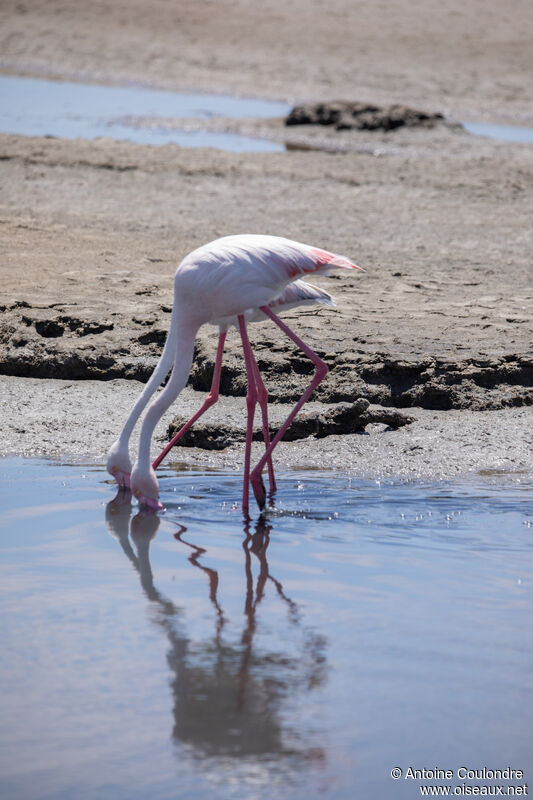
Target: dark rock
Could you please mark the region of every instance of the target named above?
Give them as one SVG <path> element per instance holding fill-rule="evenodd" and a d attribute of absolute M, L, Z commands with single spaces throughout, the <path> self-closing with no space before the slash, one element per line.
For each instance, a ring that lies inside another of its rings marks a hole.
<path fill-rule="evenodd" d="M 360 398 L 352 403 L 339 403 L 322 413 L 310 412 L 300 414 L 286 432 L 282 441 L 292 441 L 309 437 L 323 438 L 329 435 L 349 434 L 362 432 L 368 424 L 377 422 L 384 423 L 392 430 L 412 422 L 413 418 L 395 410 L 376 408 L 371 409 L 367 400 Z M 200 448 L 210 450 L 221 450 L 233 444 L 245 441 L 245 430 L 221 422 L 199 423 L 191 428 L 180 441 L 179 446 Z M 169 441 L 186 422 L 186 418 L 179 416 L 170 423 L 167 434 Z M 253 437 L 254 441 L 263 440 L 263 434 L 261 428 L 255 428 Z M 270 426 L 271 439 L 277 433 L 277 427 Z"/>
<path fill-rule="evenodd" d="M 402 127 L 433 127 L 444 119 L 443 114 L 421 111 L 397 104 L 383 107 L 367 103 L 340 101 L 298 105 L 293 108 L 285 120 L 287 126 L 309 124 L 331 126 L 338 130 L 345 130 L 349 129 L 390 131 Z"/>
<path fill-rule="evenodd" d="M 217 451 L 225 449 L 235 443 L 245 441 L 245 431 L 223 423 L 203 423 L 199 422 L 190 429 L 187 432 L 179 441 L 178 446 L 189 447 L 195 447 L 208 450 L 213 450 Z M 168 440 L 170 441 L 186 422 L 186 418 L 177 415 L 170 424 L 167 431 Z M 254 438 L 258 438 L 258 431 Z"/>
<path fill-rule="evenodd" d="M 371 423 L 378 423 L 385 424 L 390 429 L 395 430 L 413 422 L 414 417 L 401 413 L 396 409 L 374 407 L 361 416 L 362 421 L 365 425 Z"/>
<path fill-rule="evenodd" d="M 141 344 L 145 345 L 148 344 L 155 343 L 163 347 L 165 343 L 167 336 L 167 330 L 152 329 L 143 334 L 136 339 Z"/>
<path fill-rule="evenodd" d="M 113 323 L 108 323 L 95 320 L 83 320 L 68 316 L 61 316 L 58 318 L 60 323 L 64 323 L 68 328 L 79 336 L 87 336 L 93 334 L 100 334 L 106 331 L 113 330 L 114 326 Z"/>
<path fill-rule="evenodd" d="M 64 314 L 60 316 L 56 314 L 52 316 L 49 309 L 32 309 L 32 313 L 23 315 L 21 318 L 23 323 L 27 326 L 34 325 L 36 332 L 41 336 L 45 338 L 58 338 L 70 331 L 81 337 L 97 334 L 112 330 L 114 326 L 113 323 L 103 322 L 96 319 L 81 319 Z"/>
<path fill-rule="evenodd" d="M 43 320 L 35 322 L 35 329 L 39 335 L 46 338 L 54 338 L 63 336 L 65 328 L 62 324 L 55 320 Z"/>

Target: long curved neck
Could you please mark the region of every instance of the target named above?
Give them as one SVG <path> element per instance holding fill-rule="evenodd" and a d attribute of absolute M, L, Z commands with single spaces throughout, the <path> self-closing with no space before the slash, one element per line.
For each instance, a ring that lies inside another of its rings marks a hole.
<path fill-rule="evenodd" d="M 139 418 L 155 392 L 164 380 L 173 365 L 176 345 L 178 323 L 179 317 L 176 300 L 175 299 L 172 311 L 169 329 L 166 341 L 158 363 L 148 381 L 141 394 L 136 401 L 119 437 L 119 443 L 121 447 L 127 454 L 128 444 L 133 430 Z"/>
<path fill-rule="evenodd" d="M 187 324 L 177 324 L 173 369 L 169 381 L 157 398 L 152 402 L 147 411 L 141 427 L 138 456 L 138 464 L 149 469 L 150 459 L 150 448 L 152 436 L 155 428 L 161 417 L 177 397 L 186 384 L 192 364 L 194 352 L 194 344 L 198 326 Z"/>

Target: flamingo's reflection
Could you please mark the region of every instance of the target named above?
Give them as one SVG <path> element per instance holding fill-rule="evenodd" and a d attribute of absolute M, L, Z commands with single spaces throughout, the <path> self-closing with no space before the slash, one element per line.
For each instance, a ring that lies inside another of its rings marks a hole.
<path fill-rule="evenodd" d="M 181 526 L 175 536 L 180 544 L 190 549 L 189 563 L 206 574 L 209 596 L 214 612 L 214 631 L 201 645 L 192 641 L 185 628 L 185 597 L 181 608 L 155 588 L 148 550 L 160 526 L 160 518 L 152 513 L 139 512 L 132 517 L 129 493 L 121 491 L 106 507 L 106 523 L 109 531 L 117 540 L 138 573 L 146 597 L 157 606 L 158 613 L 150 617 L 163 629 L 170 645 L 167 655 L 173 696 L 173 739 L 189 748 L 193 757 L 274 758 L 278 764 L 280 757 L 290 757 L 291 769 L 300 769 L 311 762 L 318 766 L 325 766 L 325 751 L 316 745 L 317 729 L 315 724 L 292 718 L 286 707 L 292 696 L 305 694 L 326 681 L 325 638 L 305 625 L 297 604 L 287 596 L 281 583 L 271 574 L 267 558 L 271 525 L 261 517 L 251 529 L 251 523 L 245 523 L 243 541 L 245 590 L 243 631 L 239 643 L 224 635 L 229 620 L 219 602 L 219 573 L 200 562 L 207 551 L 191 541 L 193 535 Z M 290 652 L 280 652 L 281 640 L 277 638 L 274 646 L 265 645 L 265 635 L 261 640 L 261 647 L 255 646 L 259 624 L 258 608 L 265 595 L 268 582 L 272 584 L 286 611 L 288 623 L 295 631 Z M 258 577 L 254 581 L 253 558 L 258 562 Z M 295 655 L 294 640 L 300 643 Z"/>

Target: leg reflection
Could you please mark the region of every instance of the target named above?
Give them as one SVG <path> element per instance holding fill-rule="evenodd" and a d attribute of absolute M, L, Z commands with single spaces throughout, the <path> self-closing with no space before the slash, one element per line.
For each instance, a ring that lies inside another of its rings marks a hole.
<path fill-rule="evenodd" d="M 183 593 L 179 606 L 156 587 L 150 561 L 150 549 L 162 520 L 154 514 L 139 512 L 131 519 L 131 506 L 117 497 L 106 508 L 106 525 L 139 576 L 143 592 L 158 611 L 150 617 L 164 633 L 169 645 L 167 656 L 171 677 L 173 724 L 172 735 L 184 758 L 186 752 L 195 758 L 270 758 L 277 765 L 283 760 L 287 769 L 298 772 L 313 763 L 323 765 L 325 758 L 323 748 L 314 745 L 315 734 L 306 725 L 286 727 L 290 712 L 298 702 L 305 708 L 307 692 L 324 683 L 326 640 L 306 628 L 296 603 L 287 596 L 280 582 L 270 574 L 267 554 L 272 526 L 260 517 L 252 531 L 249 521 L 244 525 L 244 625 L 224 611 L 220 597 L 221 579 L 228 575 L 202 563 L 210 553 L 193 542 L 191 533 L 181 526 L 175 537 L 178 543 L 191 551 L 187 560 L 191 566 L 206 575 L 209 601 L 215 613 L 214 630 L 206 634 L 205 616 L 198 617 L 199 598 Z M 261 629 L 258 611 L 266 596 L 269 581 L 277 588 L 272 599 L 281 598 L 289 611 L 289 623 L 299 634 L 291 637 L 290 652 L 283 648 L 283 639 L 272 633 L 283 620 L 271 620 L 267 630 Z M 187 630 L 187 618 L 192 612 L 201 620 L 200 630 Z M 236 581 L 228 579 L 230 596 L 235 593 Z M 254 643 L 261 632 L 261 648 Z M 259 567 L 254 579 L 254 561 Z"/>
<path fill-rule="evenodd" d="M 180 542 L 193 550 L 188 559 L 191 564 L 202 571 L 207 575 L 209 584 L 209 597 L 217 615 L 217 635 L 219 635 L 225 622 L 224 614 L 218 602 L 217 594 L 219 579 L 217 571 L 207 567 L 199 563 L 200 557 L 207 552 L 205 549 L 188 542 L 182 537 L 187 529 L 181 526 L 181 530 L 174 534 L 174 537 Z"/>

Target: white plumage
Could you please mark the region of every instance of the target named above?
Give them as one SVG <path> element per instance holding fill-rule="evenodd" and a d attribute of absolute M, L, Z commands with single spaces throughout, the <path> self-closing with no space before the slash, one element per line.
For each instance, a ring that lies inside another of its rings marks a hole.
<path fill-rule="evenodd" d="M 195 250 L 185 257 L 177 268 L 174 284 L 174 301 L 168 336 L 158 364 L 132 411 L 119 438 L 109 450 L 107 468 L 121 485 L 129 486 L 131 473 L 131 488 L 140 503 L 159 509 L 157 480 L 150 462 L 150 443 L 156 423 L 185 385 L 192 363 L 195 337 L 200 326 L 207 323 L 218 325 L 220 332 L 213 386 L 205 404 L 187 425 L 186 430 L 217 398 L 224 341 L 229 326 L 237 327 L 241 334 L 249 384 L 247 436 L 243 498 L 243 510 L 248 511 L 248 491 L 250 481 L 259 505 L 264 506 L 265 496 L 261 475 L 264 465 L 268 463 L 271 491 L 275 483 L 271 461 L 271 452 L 300 408 L 327 371 L 326 365 L 276 316 L 277 312 L 300 305 L 319 304 L 334 307 L 332 296 L 320 288 L 301 280 L 302 275 L 317 273 L 327 274 L 332 268 L 361 269 L 342 256 L 280 237 L 257 235 L 235 235 L 218 239 Z M 272 319 L 316 364 L 318 373 L 272 442 L 268 441 L 266 394 L 246 333 L 246 323 Z M 253 415 L 257 401 L 261 404 L 267 449 L 265 454 L 250 475 L 249 468 Z M 171 368 L 172 372 L 166 387 L 148 409 L 142 424 L 137 460 L 132 471 L 128 445 L 133 428 L 148 402 Z M 157 464 L 171 447 L 167 447 L 153 465 Z M 184 433 L 182 429 L 170 446 Z"/>

